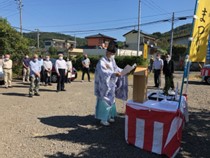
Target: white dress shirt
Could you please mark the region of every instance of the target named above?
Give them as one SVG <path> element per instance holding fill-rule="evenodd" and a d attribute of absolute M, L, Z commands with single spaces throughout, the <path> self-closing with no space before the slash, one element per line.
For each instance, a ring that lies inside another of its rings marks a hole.
<path fill-rule="evenodd" d="M 52 62 L 49 60 L 48 62 L 47 60 L 43 62 L 44 69 L 46 70 L 50 70 L 51 72 L 52 68 Z"/>
<path fill-rule="evenodd" d="M 62 59 L 61 61 L 61 59 L 57 59 L 55 65 L 56 72 L 59 74 L 59 69 L 65 69 L 65 74 L 67 72 L 67 68 L 66 61 Z"/>
<path fill-rule="evenodd" d="M 156 59 L 153 63 L 153 69 L 156 70 L 162 70 L 164 63 L 163 65 L 163 60 L 161 59 Z"/>

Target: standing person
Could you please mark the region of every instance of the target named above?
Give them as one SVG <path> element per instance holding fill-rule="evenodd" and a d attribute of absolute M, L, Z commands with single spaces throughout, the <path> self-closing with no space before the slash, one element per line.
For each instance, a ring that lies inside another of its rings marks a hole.
<path fill-rule="evenodd" d="M 33 97 L 33 95 L 38 96 L 40 96 L 39 91 L 40 74 L 41 69 L 40 64 L 38 60 L 38 55 L 36 54 L 34 54 L 33 58 L 30 62 L 30 84 L 29 93 L 29 97 Z"/>
<path fill-rule="evenodd" d="M 67 59 L 67 63 L 66 61 L 67 69 L 66 82 L 67 83 L 71 83 L 71 79 L 73 68 L 71 60 L 70 61 L 68 57 Z"/>
<path fill-rule="evenodd" d="M 163 68 L 163 61 L 160 57 L 160 54 L 158 53 L 157 52 L 156 59 L 153 63 L 154 78 L 155 87 L 160 88 L 161 86 L 161 72 Z"/>
<path fill-rule="evenodd" d="M 125 76 L 121 76 L 121 69 L 117 66 L 114 57 L 115 52 L 116 54 L 116 44 L 115 42 L 111 42 L 108 47 L 105 56 L 101 58 L 97 64 L 95 74 L 95 95 L 97 98 L 96 106 L 95 111 L 95 117 L 100 120 L 102 125 L 107 126 L 111 123 L 108 122 L 115 122 L 114 117 L 116 116 L 117 112 L 116 113 L 115 97 L 116 97 L 123 100 L 127 100 L 128 85 L 127 84 L 127 77 Z"/>
<path fill-rule="evenodd" d="M 46 56 L 46 60 L 43 62 L 44 70 L 45 85 L 45 86 L 50 85 L 51 86 L 52 85 L 51 82 L 51 76 L 52 66 L 52 62 L 50 60 L 50 56 Z"/>
<path fill-rule="evenodd" d="M 163 72 L 165 76 L 165 86 L 164 90 L 166 95 L 168 95 L 168 92 L 169 88 L 173 88 L 171 89 L 174 90 L 174 83 L 173 79 L 174 67 L 174 63 L 171 59 L 170 55 L 168 53 L 166 56 L 166 60 L 164 62 Z"/>
<path fill-rule="evenodd" d="M 45 77 L 44 68 L 43 63 L 44 61 L 42 55 L 41 56 L 40 54 L 38 59 L 41 70 L 40 75 L 40 81 L 42 85 L 44 85 Z"/>
<path fill-rule="evenodd" d="M 63 54 L 59 54 L 58 57 L 59 55 L 59 59 L 56 60 L 55 64 L 56 72 L 58 76 L 57 83 L 57 92 L 62 91 L 67 91 L 63 88 L 65 88 L 65 77 L 67 73 L 67 69 L 66 62 L 63 58 Z"/>
<path fill-rule="evenodd" d="M 154 59 L 152 55 L 151 55 L 149 67 L 149 71 L 152 72 L 153 65 Z"/>
<path fill-rule="evenodd" d="M 30 70 L 30 64 L 29 66 L 30 61 L 29 56 L 26 54 L 22 62 L 23 68 L 23 84 L 25 81 L 29 82 Z"/>
<path fill-rule="evenodd" d="M 13 63 L 11 59 L 10 60 L 10 55 L 8 54 L 6 54 L 4 58 L 2 67 L 3 69 L 4 76 L 5 88 L 12 88 L 12 67 Z"/>
<path fill-rule="evenodd" d="M 90 60 L 87 55 L 88 54 L 84 54 L 84 57 L 82 61 L 82 68 L 83 66 L 82 71 L 83 71 L 82 74 L 82 83 L 84 80 L 84 76 L 86 72 L 88 76 L 88 81 L 91 82 L 90 79 L 89 68 L 90 64 Z"/>

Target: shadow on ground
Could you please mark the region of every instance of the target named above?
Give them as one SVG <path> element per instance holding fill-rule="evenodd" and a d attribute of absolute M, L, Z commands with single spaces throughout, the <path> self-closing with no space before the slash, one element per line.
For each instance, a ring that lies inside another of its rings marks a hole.
<path fill-rule="evenodd" d="M 109 127 L 104 127 L 99 125 L 99 121 L 98 123 L 91 114 L 87 116 L 55 116 L 43 118 L 38 118 L 42 123 L 47 125 L 52 126 L 59 128 L 72 128 L 66 133 L 60 133 L 53 135 L 48 135 L 35 138 L 44 139 L 66 141 L 73 143 L 88 145 L 89 147 L 84 149 L 79 153 L 71 153 L 71 155 L 67 155 L 63 152 L 57 151 L 57 153 L 53 155 L 45 155 L 45 157 L 50 158 L 74 158 L 78 157 L 89 158 L 106 158 L 110 157 L 117 158 L 157 158 L 164 157 L 144 151 L 133 146 L 126 144 L 124 137 L 124 119 L 122 114 L 116 120 L 116 122 Z M 181 149 L 179 153 L 175 158 L 193 158 L 210 157 L 210 151 L 209 149 L 210 145 L 210 111 L 204 110 L 195 109 L 191 109 L 190 117 L 190 121 L 185 127 L 183 131 L 183 136 L 182 140 Z"/>
<path fill-rule="evenodd" d="M 15 96 L 25 97 L 29 95 L 25 93 L 20 93 L 10 92 L 8 93 L 2 93 L 2 95 Z"/>
<path fill-rule="evenodd" d="M 193 109 L 190 111 L 195 111 L 190 113 L 190 120 L 188 124 L 186 125 L 184 130 L 183 131 L 182 143 L 181 148 L 181 152 L 176 156 L 179 158 L 189 158 L 187 157 L 194 158 L 204 158 L 210 157 L 210 149 L 209 151 L 210 143 L 210 111 L 206 110 Z"/>
<path fill-rule="evenodd" d="M 209 86 L 206 82 L 196 81 L 188 81 L 189 84 L 196 85 L 204 85 Z M 185 81 L 185 83 L 186 83 L 186 82 Z"/>
<path fill-rule="evenodd" d="M 162 157 L 145 151 L 144 151 L 133 146 L 127 144 L 124 138 L 124 118 L 120 117 L 116 118 L 116 122 L 109 127 L 104 127 L 100 125 L 98 121 L 94 119 L 94 116 L 90 115 L 86 116 L 55 116 L 44 118 L 38 118 L 44 124 L 52 126 L 59 128 L 70 128 L 73 130 L 69 130 L 68 133 L 60 133 L 53 135 L 48 135 L 35 138 L 54 140 L 67 141 L 72 143 L 76 143 L 82 145 L 87 145 L 90 147 L 81 149 L 80 153 L 71 153 L 71 155 L 67 155 L 63 152 L 57 151 L 57 153 L 53 155 L 45 155 L 45 157 L 50 158 L 74 158 L 78 157 L 89 158 L 109 158 L 107 157 L 114 158 L 138 158 L 142 157 L 153 158 Z"/>

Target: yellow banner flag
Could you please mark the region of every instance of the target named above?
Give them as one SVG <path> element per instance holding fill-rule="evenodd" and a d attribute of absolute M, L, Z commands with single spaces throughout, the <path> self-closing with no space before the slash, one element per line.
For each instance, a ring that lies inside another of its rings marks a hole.
<path fill-rule="evenodd" d="M 146 44 L 144 44 L 144 48 L 143 57 L 145 59 L 147 59 L 148 51 L 148 45 Z"/>
<path fill-rule="evenodd" d="M 208 44 L 208 40 L 210 27 L 210 1 L 208 0 L 198 0 L 197 4 L 196 17 L 194 21 L 194 28 L 192 34 L 192 39 L 190 48 L 189 57 L 192 62 L 205 62 L 206 58 L 207 48 Z"/>

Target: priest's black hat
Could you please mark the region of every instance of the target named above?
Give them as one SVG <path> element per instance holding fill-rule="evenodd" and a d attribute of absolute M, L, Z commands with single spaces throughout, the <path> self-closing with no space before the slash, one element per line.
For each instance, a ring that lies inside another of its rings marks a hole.
<path fill-rule="evenodd" d="M 108 47 L 107 46 L 107 51 L 111 52 L 112 53 L 116 53 L 117 51 L 117 47 L 118 49 L 117 43 L 114 41 L 110 41 Z"/>

